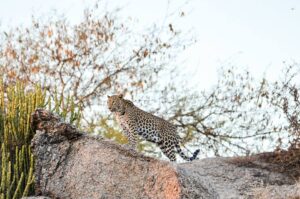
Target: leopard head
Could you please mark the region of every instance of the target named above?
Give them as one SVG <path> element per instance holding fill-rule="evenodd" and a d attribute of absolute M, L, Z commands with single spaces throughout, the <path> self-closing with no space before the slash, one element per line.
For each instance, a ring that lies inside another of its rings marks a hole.
<path fill-rule="evenodd" d="M 123 96 L 122 94 L 118 95 L 107 96 L 108 98 L 107 104 L 108 108 L 111 112 L 117 112 L 121 114 L 122 116 L 125 112 L 125 101 L 124 103 L 125 99 L 124 101 Z"/>

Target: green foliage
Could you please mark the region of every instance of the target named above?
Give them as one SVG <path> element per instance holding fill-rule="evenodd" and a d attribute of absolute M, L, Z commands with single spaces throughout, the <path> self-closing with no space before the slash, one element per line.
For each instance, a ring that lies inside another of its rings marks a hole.
<path fill-rule="evenodd" d="M 24 85 L 17 83 L 16 85 L 6 86 L 1 81 L 0 90 L 0 162 L 1 167 L 0 174 L 0 199 L 20 198 L 29 195 L 34 194 L 34 158 L 30 146 L 30 142 L 34 134 L 30 127 L 30 117 L 32 112 L 39 107 L 45 107 L 58 114 L 68 122 L 78 125 L 81 117 L 80 110 L 81 109 L 76 107 L 73 101 L 73 98 L 69 96 L 65 98 L 63 95 L 59 95 L 57 91 L 47 98 L 47 93 L 37 86 L 31 89 L 26 89 Z"/>
<path fill-rule="evenodd" d="M 0 190 L 0 198 L 20 198 L 34 192 L 34 178 L 33 173 L 34 159 L 30 147 L 30 141 L 33 136 L 33 133 L 30 128 L 30 114 L 38 107 L 42 107 L 45 103 L 45 94 L 40 87 L 36 87 L 31 91 L 26 92 L 24 86 L 17 84 L 14 86 L 5 87 L 1 81 L 0 90 L 0 123 L 1 161 L 1 170 L 0 175 L 1 179 Z"/>

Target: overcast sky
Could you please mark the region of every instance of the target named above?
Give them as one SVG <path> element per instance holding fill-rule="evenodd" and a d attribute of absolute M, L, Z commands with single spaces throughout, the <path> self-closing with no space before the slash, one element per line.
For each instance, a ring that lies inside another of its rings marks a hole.
<path fill-rule="evenodd" d="M 188 49 L 181 55 L 183 59 L 187 60 L 183 67 L 189 69 L 184 73 L 193 75 L 193 81 L 200 81 L 201 87 L 207 87 L 216 81 L 217 69 L 222 65 L 228 65 L 230 64 L 241 67 L 247 67 L 258 76 L 265 72 L 271 77 L 278 75 L 283 61 L 291 62 L 300 61 L 300 0 L 295 0 L 192 0 L 185 6 L 181 7 L 178 12 L 184 11 L 187 14 L 185 18 L 178 23 L 179 28 L 192 28 L 193 34 L 197 38 L 197 43 Z M 0 0 L 0 16 L 1 28 L 4 29 L 9 26 L 25 25 L 29 23 L 32 15 L 41 16 L 54 14 L 53 10 L 63 13 L 73 24 L 81 20 L 83 9 L 95 1 L 87 0 L 53 0 L 49 1 L 35 0 Z M 166 23 L 164 20 L 166 14 L 175 11 L 179 6 L 182 1 L 152 0 L 108 0 L 104 6 L 113 7 L 117 5 L 125 6 L 121 14 L 125 17 L 133 17 L 143 26 L 155 23 L 159 24 Z"/>

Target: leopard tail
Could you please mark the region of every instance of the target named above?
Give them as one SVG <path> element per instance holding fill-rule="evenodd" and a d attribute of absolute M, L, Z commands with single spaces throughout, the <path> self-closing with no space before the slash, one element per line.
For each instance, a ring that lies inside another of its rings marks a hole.
<path fill-rule="evenodd" d="M 183 153 L 183 152 L 179 145 L 176 145 L 176 149 L 178 153 L 184 160 L 188 161 L 192 161 L 197 158 L 198 153 L 199 155 L 200 150 L 198 149 L 195 151 L 194 152 L 192 156 L 193 157 L 189 157 Z"/>

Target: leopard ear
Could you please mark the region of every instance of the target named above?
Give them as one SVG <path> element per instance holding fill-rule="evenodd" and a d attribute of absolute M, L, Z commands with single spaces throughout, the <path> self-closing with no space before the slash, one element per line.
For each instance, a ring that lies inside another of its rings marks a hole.
<path fill-rule="evenodd" d="M 122 99 L 123 98 L 123 94 L 119 94 L 118 97 Z"/>
<path fill-rule="evenodd" d="M 108 98 L 112 97 L 108 95 L 107 95 Z"/>

